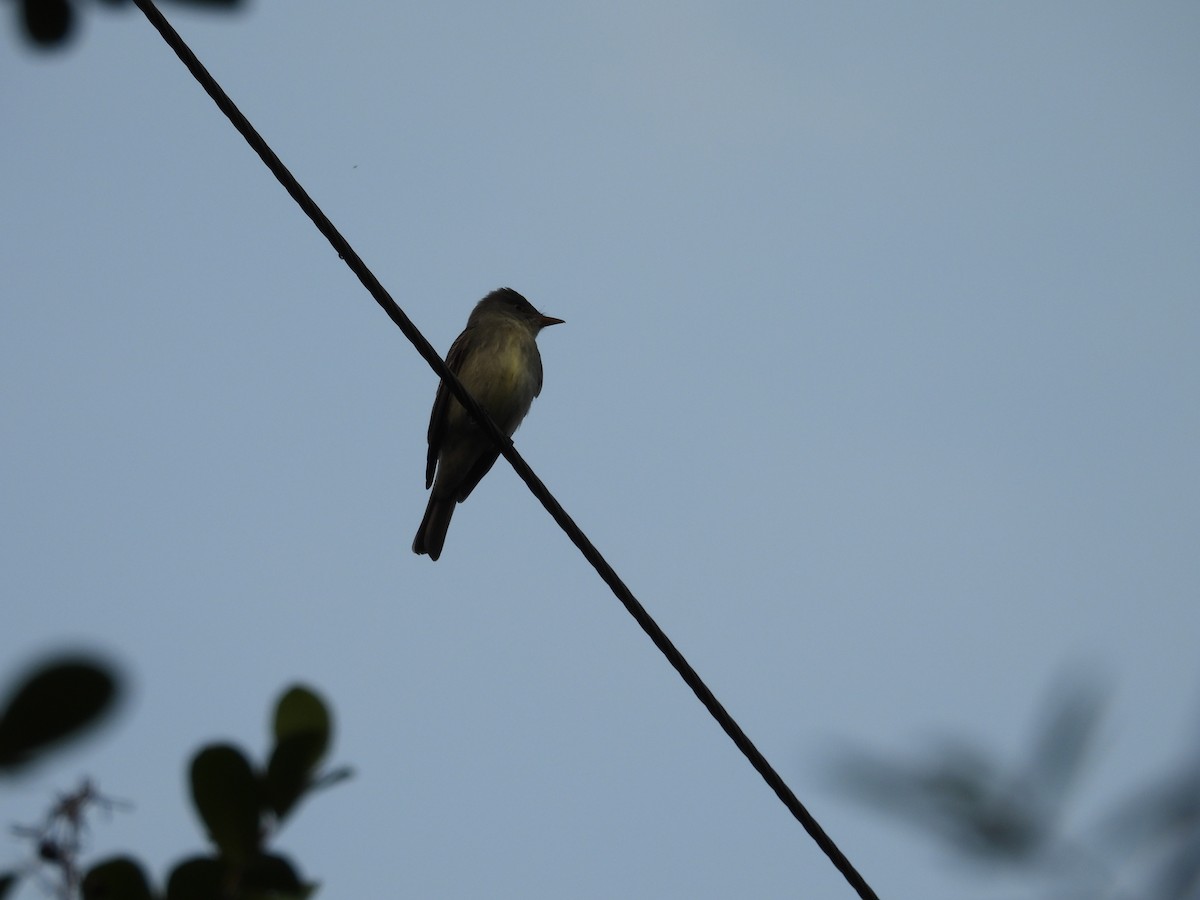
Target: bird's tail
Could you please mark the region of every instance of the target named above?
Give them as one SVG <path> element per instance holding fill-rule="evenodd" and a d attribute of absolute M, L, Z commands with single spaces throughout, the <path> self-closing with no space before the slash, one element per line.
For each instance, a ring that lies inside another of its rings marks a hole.
<path fill-rule="evenodd" d="M 440 556 L 456 502 L 456 497 L 439 497 L 431 495 L 425 513 L 415 537 L 412 548 L 415 554 L 426 554 L 436 561 Z"/>

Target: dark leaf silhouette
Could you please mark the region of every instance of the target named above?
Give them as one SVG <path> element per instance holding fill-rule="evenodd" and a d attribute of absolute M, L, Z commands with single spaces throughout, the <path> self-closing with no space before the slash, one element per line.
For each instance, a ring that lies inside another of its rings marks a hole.
<path fill-rule="evenodd" d="M 212 857 L 192 857 L 177 865 L 168 878 L 166 900 L 211 900 L 223 896 L 226 868 L 219 859 Z"/>
<path fill-rule="evenodd" d="M 328 749 L 331 733 L 331 720 L 327 707 L 311 690 L 297 685 L 286 692 L 277 705 L 273 728 L 276 743 L 269 760 L 266 777 L 266 787 L 273 811 L 281 819 L 291 811 L 295 803 L 312 784 L 314 771 Z"/>
<path fill-rule="evenodd" d="M 21 6 L 22 22 L 26 36 L 37 46 L 48 47 L 64 44 L 71 35 L 74 25 L 74 12 L 67 0 L 22 0 Z"/>
<path fill-rule="evenodd" d="M 127 857 L 120 857 L 108 860 L 93 867 L 84 877 L 82 885 L 82 900 L 152 900 L 153 895 L 141 866 L 135 861 Z"/>
<path fill-rule="evenodd" d="M 100 719 L 112 706 L 118 694 L 117 680 L 109 668 L 94 661 L 80 658 L 63 658 L 44 665 L 21 682 L 0 717 L 0 770 L 19 768 L 56 743 L 79 734 Z"/>
<path fill-rule="evenodd" d="M 28 42 L 41 49 L 60 49 L 66 46 L 76 30 L 78 11 L 68 0 L 19 0 L 20 6 L 22 31 Z M 177 5 L 212 10 L 233 11 L 245 5 L 245 0 L 172 0 Z M 130 0 L 101 0 L 103 5 L 111 7 L 129 5 Z"/>
<path fill-rule="evenodd" d="M 259 780 L 249 762 L 239 749 L 230 745 L 210 745 L 195 756 L 191 768 L 192 799 L 210 835 L 225 860 L 241 865 L 257 854 L 263 831 L 260 821 L 261 789 Z"/>

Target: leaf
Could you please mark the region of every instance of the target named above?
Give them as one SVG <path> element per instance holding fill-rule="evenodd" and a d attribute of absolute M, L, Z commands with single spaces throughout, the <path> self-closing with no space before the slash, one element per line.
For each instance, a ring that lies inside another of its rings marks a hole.
<path fill-rule="evenodd" d="M 212 857 L 192 857 L 177 865 L 168 878 L 166 900 L 213 900 L 224 895 L 225 867 L 220 860 Z"/>
<path fill-rule="evenodd" d="M 66 657 L 42 666 L 19 686 L 0 717 L 0 769 L 15 769 L 30 762 L 32 758 L 55 743 L 74 736 L 95 722 L 110 709 L 118 693 L 118 683 L 110 669 L 90 660 Z"/>
<path fill-rule="evenodd" d="M 191 786 L 195 806 L 210 836 L 224 858 L 235 864 L 242 864 L 257 853 L 261 837 L 260 818 L 261 785 L 249 762 L 239 749 L 230 745 L 209 745 L 197 754 L 191 765 Z"/>
<path fill-rule="evenodd" d="M 284 818 L 294 807 L 299 798 L 311 787 L 314 770 L 326 753 L 330 742 L 331 718 L 325 705 L 312 691 L 296 685 L 285 693 L 277 705 L 274 723 L 276 742 L 269 760 L 265 780 L 270 806 L 280 819 Z"/>
<path fill-rule="evenodd" d="M 64 42 L 72 32 L 74 21 L 73 11 L 67 0 L 23 0 L 21 10 L 27 38 L 44 49 Z"/>
<path fill-rule="evenodd" d="M 1026 778 L 1049 815 L 1056 815 L 1069 787 L 1081 770 L 1087 753 L 1091 748 L 1105 703 L 1105 693 L 1095 679 L 1078 675 L 1060 686 L 1036 739 Z"/>
<path fill-rule="evenodd" d="M 277 703 L 273 726 L 276 742 L 297 735 L 321 736 L 322 741 L 315 764 L 326 753 L 332 728 L 331 717 L 325 704 L 314 692 L 303 686 L 297 685 L 287 690 Z"/>
<path fill-rule="evenodd" d="M 98 864 L 88 871 L 82 882 L 82 900 L 152 900 L 152 893 L 144 873 L 139 864 L 133 859 L 126 857 L 117 857 Z"/>

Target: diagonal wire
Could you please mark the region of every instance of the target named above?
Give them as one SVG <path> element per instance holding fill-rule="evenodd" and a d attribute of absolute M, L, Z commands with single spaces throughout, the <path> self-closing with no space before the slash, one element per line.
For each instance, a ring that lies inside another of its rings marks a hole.
<path fill-rule="evenodd" d="M 377 302 L 476 421 L 482 424 L 513 468 L 703 704 L 797 820 L 863 900 L 878 900 L 877 895 L 723 706 L 622 580 L 518 453 L 511 439 L 499 430 L 348 243 L 196 57 L 151 0 L 133 0 L 153 26 L 327 240 Z"/>

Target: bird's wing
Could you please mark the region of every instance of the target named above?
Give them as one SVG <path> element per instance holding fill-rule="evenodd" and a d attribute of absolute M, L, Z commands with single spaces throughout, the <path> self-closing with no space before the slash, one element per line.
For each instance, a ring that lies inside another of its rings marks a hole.
<path fill-rule="evenodd" d="M 482 453 L 477 459 L 471 469 L 459 483 L 456 498 L 458 502 L 464 501 L 470 494 L 479 482 L 487 473 L 498 459 L 499 450 L 493 449 Z"/>
<path fill-rule="evenodd" d="M 429 425 L 427 437 L 428 443 L 426 481 L 426 490 L 432 486 L 441 446 L 445 433 L 450 401 L 454 398 L 443 382 L 439 381 Z M 447 366 L 456 375 L 460 374 L 464 360 L 468 334 L 471 329 L 467 328 L 455 339 L 446 357 Z"/>

